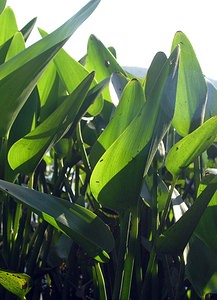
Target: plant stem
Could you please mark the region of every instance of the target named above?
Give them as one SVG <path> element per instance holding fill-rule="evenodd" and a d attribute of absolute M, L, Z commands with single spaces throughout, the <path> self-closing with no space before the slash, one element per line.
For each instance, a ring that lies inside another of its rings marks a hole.
<path fill-rule="evenodd" d="M 130 212 L 128 211 L 124 211 L 120 213 L 120 241 L 118 255 L 118 259 L 115 276 L 114 286 L 113 291 L 113 295 L 112 299 L 116 300 L 117 299 L 119 298 L 120 289 L 121 285 L 122 275 L 124 267 L 124 261 L 126 250 L 126 246 L 128 238 L 130 227 Z"/>
<path fill-rule="evenodd" d="M 161 234 L 164 228 L 166 221 L 167 218 L 169 213 L 171 201 L 172 194 L 174 190 L 177 180 L 178 179 L 174 177 L 169 191 L 165 207 L 163 213 L 161 220 L 161 222 L 159 228 L 158 233 Z"/>
<path fill-rule="evenodd" d="M 119 299 L 122 300 L 126 300 L 130 299 L 130 294 L 132 279 L 133 270 L 134 264 L 134 260 L 136 245 L 138 234 L 138 226 L 139 220 L 138 215 L 138 211 L 137 206 L 136 208 L 132 210 L 131 224 L 131 228 L 129 237 L 128 246 L 128 250 L 126 253 L 126 257 L 124 267 L 122 284 Z"/>

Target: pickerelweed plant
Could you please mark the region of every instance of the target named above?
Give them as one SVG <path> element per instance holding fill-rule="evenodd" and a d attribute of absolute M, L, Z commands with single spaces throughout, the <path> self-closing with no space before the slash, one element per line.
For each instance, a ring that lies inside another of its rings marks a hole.
<path fill-rule="evenodd" d="M 61 48 L 74 32 L 96 8 L 100 0 L 92 0 L 61 27 L 49 34 L 39 28 L 42 39 L 27 48 L 25 44 L 35 24 L 35 18 L 19 31 L 12 9 L 3 1 L 0 5 L 0 104 L 0 208 L 0 268 L 1 299 L 100 299 L 207 299 L 217 292 L 217 241 L 216 237 L 217 193 L 216 145 L 217 127 L 217 90 L 204 76 L 192 46 L 183 32 L 177 32 L 174 37 L 169 58 L 162 51 L 156 54 L 144 78 L 140 78 L 125 71 L 118 63 L 114 48 L 108 48 L 92 34 L 88 40 L 87 54 L 78 62 Z"/>

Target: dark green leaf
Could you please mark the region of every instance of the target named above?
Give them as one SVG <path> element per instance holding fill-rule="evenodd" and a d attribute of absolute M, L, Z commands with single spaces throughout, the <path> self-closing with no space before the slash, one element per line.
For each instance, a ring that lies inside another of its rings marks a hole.
<path fill-rule="evenodd" d="M 100 218 L 99 218 L 92 212 L 79 205 L 71 203 L 65 200 L 46 194 L 4 181 L 0 180 L 0 189 L 14 197 L 22 203 L 28 206 L 44 220 L 71 238 L 76 242 L 92 257 L 100 261 L 106 261 L 108 258 L 108 253 L 113 249 L 114 243 L 112 235 L 110 231 Z"/>

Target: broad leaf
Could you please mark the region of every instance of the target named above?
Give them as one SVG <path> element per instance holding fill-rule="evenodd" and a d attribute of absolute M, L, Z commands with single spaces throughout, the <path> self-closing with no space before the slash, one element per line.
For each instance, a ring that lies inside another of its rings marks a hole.
<path fill-rule="evenodd" d="M 76 204 L 73 204 L 68 201 L 46 194 L 4 181 L 0 180 L 0 189 L 14 197 L 22 203 L 28 206 L 44 220 L 71 238 L 77 243 L 92 257 L 100 261 L 105 261 L 109 258 L 108 253 L 113 249 L 114 243 L 112 235 L 110 231 L 100 218 L 99 218 L 91 211 L 83 207 Z"/>
<path fill-rule="evenodd" d="M 92 0 L 70 19 L 64 24 L 52 33 L 23 51 L 5 63 L 0 66 L 0 92 L 2 96 L 0 100 L 0 104 L 2 108 L 0 120 L 0 135 L 5 136 L 13 123 L 17 115 L 32 91 L 47 65 L 57 52 L 70 37 L 74 32 L 94 10 L 98 4 L 100 0 Z M 13 85 L 15 81 L 17 85 Z M 10 89 L 12 85 L 14 89 Z"/>
<path fill-rule="evenodd" d="M 130 209 L 136 206 L 142 184 L 143 174 L 147 172 L 154 156 L 157 150 L 158 145 L 162 139 L 169 126 L 173 116 L 173 111 L 175 104 L 176 87 L 179 53 L 179 48 L 178 46 L 166 62 L 158 75 L 159 76 L 150 96 L 150 100 L 142 107 L 133 120 L 106 151 L 102 156 L 96 165 L 92 174 L 90 183 L 92 192 L 95 198 L 104 206 L 119 210 Z M 137 85 L 137 88 L 142 90 L 141 86 Z"/>
<path fill-rule="evenodd" d="M 93 35 L 91 35 L 88 41 L 88 45 L 86 62 L 86 66 L 89 71 L 96 71 L 96 80 L 99 82 L 110 76 L 115 72 L 119 72 L 127 76 L 124 70 L 123 69 L 118 63 L 116 59 L 108 49 L 104 46 L 102 42 Z M 109 89 L 105 89 L 104 93 L 103 91 L 103 96 L 105 100 L 112 102 L 111 97 L 109 91 Z"/>
<path fill-rule="evenodd" d="M 182 171 L 185 168 L 196 158 L 200 155 L 211 146 L 215 139 L 217 135 L 217 116 L 210 119 L 203 124 L 194 131 L 186 136 L 174 145 L 170 150 L 167 156 L 165 164 L 167 168 L 174 177 L 177 177 Z"/>
<path fill-rule="evenodd" d="M 179 72 L 177 89 L 176 104 L 174 116 L 172 124 L 178 133 L 182 136 L 186 136 L 190 132 L 198 127 L 203 119 L 204 110 L 206 102 L 207 90 L 205 79 L 193 48 L 190 42 L 183 32 L 178 31 L 175 35 L 172 46 L 172 50 L 178 45 L 180 45 L 181 51 Z"/>
<path fill-rule="evenodd" d="M 90 157 L 90 161 L 93 167 L 102 155 L 113 143 L 123 132 L 131 122 L 136 116 L 145 103 L 144 93 L 138 81 L 136 80 L 131 80 L 126 86 L 121 96 L 120 102 L 116 109 L 113 117 L 106 128 L 100 136 L 92 149 Z"/>
<path fill-rule="evenodd" d="M 80 85 L 76 88 L 72 94 L 68 96 L 50 116 L 42 123 L 31 132 L 21 139 L 14 144 L 9 151 L 8 156 L 8 160 L 10 165 L 13 170 L 15 169 L 20 172 L 26 174 L 32 173 L 44 155 L 64 134 L 69 128 L 73 124 L 75 125 L 82 115 L 79 113 L 88 90 L 92 82 L 94 74 L 92 73 L 83 80 Z"/>

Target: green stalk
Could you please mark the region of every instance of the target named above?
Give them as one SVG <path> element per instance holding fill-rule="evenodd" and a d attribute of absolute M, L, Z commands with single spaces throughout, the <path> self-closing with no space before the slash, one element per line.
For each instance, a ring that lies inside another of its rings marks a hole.
<path fill-rule="evenodd" d="M 127 243 L 129 234 L 130 226 L 130 212 L 128 211 L 124 211 L 120 213 L 120 241 L 118 255 L 118 259 L 115 276 L 114 286 L 112 299 L 115 300 L 119 298 L 121 283 L 122 279 L 122 275 L 124 268 L 124 262 L 126 251 Z"/>
<path fill-rule="evenodd" d="M 134 263 L 134 259 L 138 234 L 138 225 L 139 221 L 138 214 L 138 209 L 136 206 L 136 209 L 132 210 L 131 227 L 129 238 L 128 246 L 128 250 L 126 254 L 126 257 L 124 267 L 122 284 L 119 299 L 122 300 L 126 300 L 130 299 L 130 295 L 132 279 Z"/>
<path fill-rule="evenodd" d="M 96 284 L 98 288 L 99 294 L 99 299 L 102 300 L 107 300 L 107 295 L 105 283 L 102 271 L 99 263 L 97 262 L 95 262 L 95 265 L 93 267 L 93 277 Z"/>
<path fill-rule="evenodd" d="M 165 207 L 163 213 L 161 220 L 161 222 L 159 228 L 158 233 L 161 234 L 164 228 L 166 221 L 167 218 L 169 213 L 171 202 L 172 194 L 174 190 L 176 185 L 177 179 L 178 178 L 174 177 L 169 191 Z"/>
<path fill-rule="evenodd" d="M 32 248 L 31 255 L 29 259 L 28 258 L 27 267 L 27 273 L 31 276 L 33 275 L 39 253 L 44 240 L 44 235 L 45 231 L 47 228 L 47 224 L 45 221 L 41 221 L 43 222 L 39 225 L 39 228 L 37 238 L 35 244 Z"/>
<path fill-rule="evenodd" d="M 151 252 L 150 251 L 150 256 L 146 272 L 144 279 L 140 297 L 141 300 L 147 299 L 151 299 L 149 297 L 151 293 L 149 292 L 152 291 L 153 293 L 153 288 L 151 288 L 152 282 L 152 278 L 155 278 L 156 276 L 156 252 L 154 247 L 153 245 Z M 156 298 L 152 297 L 152 294 L 151 296 L 152 300 L 159 300 Z"/>

